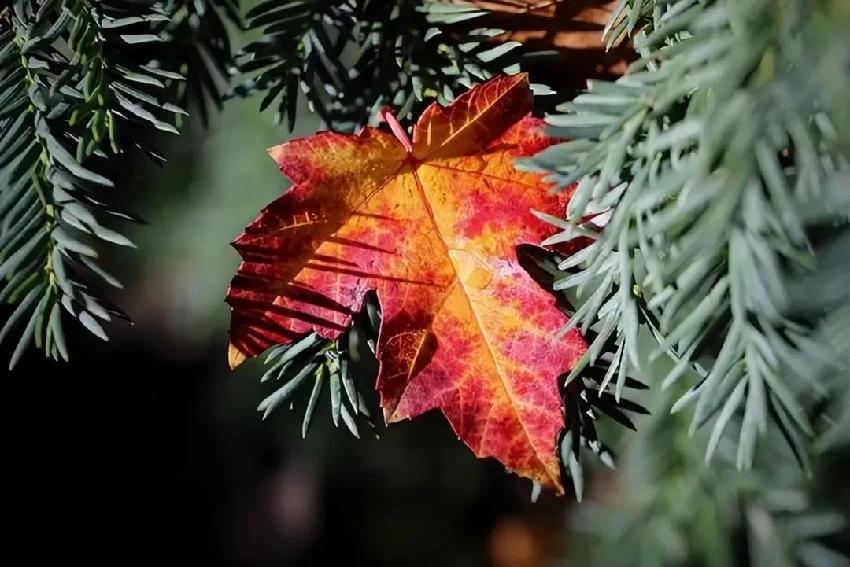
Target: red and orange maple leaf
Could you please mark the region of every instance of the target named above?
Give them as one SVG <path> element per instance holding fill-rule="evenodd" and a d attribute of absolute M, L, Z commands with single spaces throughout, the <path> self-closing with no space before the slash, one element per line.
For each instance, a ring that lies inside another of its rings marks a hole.
<path fill-rule="evenodd" d="M 575 330 L 565 339 L 554 336 L 566 321 L 551 297 L 517 263 L 515 245 L 540 241 L 551 233 L 551 227 L 530 214 L 531 209 L 562 216 L 569 191 L 552 197 L 541 174 L 517 171 L 513 159 L 534 154 L 555 141 L 539 132 L 542 121 L 531 116 L 532 95 L 526 75 L 499 77 L 468 91 L 447 108 L 432 104 L 414 126 L 412 142 L 390 116 L 395 135 L 371 127 L 354 136 L 325 132 L 272 147 L 268 152 L 295 185 L 267 207 L 233 244 L 243 259 L 226 297 L 232 309 L 229 358 L 232 368 L 276 343 L 285 344 L 309 329 L 334 340 L 347 326 L 369 289 L 376 289 L 384 314 L 376 351 L 380 366 L 376 385 L 387 424 L 414 417 L 434 408 L 441 408 L 457 435 L 480 457 L 493 457 L 515 472 L 563 493 L 555 442 L 564 422 L 557 376 L 570 369 L 587 347 Z"/>

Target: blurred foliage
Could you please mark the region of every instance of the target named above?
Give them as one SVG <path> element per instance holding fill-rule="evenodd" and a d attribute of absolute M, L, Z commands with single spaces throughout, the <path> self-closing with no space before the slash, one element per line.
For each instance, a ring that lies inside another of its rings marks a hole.
<path fill-rule="evenodd" d="M 727 435 L 718 444 L 715 462 L 707 463 L 704 454 L 710 431 L 700 431 L 695 437 L 688 434 L 688 415 L 669 411 L 683 390 L 680 385 L 653 396 L 652 417 L 642 422 L 637 434 L 626 442 L 618 476 L 596 475 L 597 487 L 591 487 L 591 499 L 573 512 L 570 525 L 575 535 L 564 561 L 566 565 L 594 563 L 616 566 L 700 565 L 715 566 L 748 565 L 752 566 L 803 565 L 810 567 L 844 567 L 850 560 L 836 550 L 847 550 L 849 532 L 844 513 L 850 494 L 840 481 L 847 469 L 829 470 L 825 465 L 837 456 L 846 455 L 846 448 L 835 446 L 823 454 L 815 479 L 806 476 L 777 429 L 770 430 L 765 450 L 760 451 L 752 469 L 741 472 L 736 470 L 737 447 L 734 439 Z M 643 360 L 650 372 L 669 372 L 674 364 L 671 360 L 650 364 Z M 650 347 L 654 339 L 643 336 L 643 342 Z"/>

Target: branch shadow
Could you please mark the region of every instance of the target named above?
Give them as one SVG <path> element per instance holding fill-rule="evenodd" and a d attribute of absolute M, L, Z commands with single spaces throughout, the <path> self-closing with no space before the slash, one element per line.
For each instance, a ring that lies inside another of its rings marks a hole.
<path fill-rule="evenodd" d="M 258 243 L 241 243 L 235 246 L 244 260 L 232 279 L 226 301 L 231 308 L 231 341 L 240 350 L 251 355 L 258 355 L 273 344 L 288 344 L 299 335 L 286 327 L 307 326 L 320 332 L 338 334 L 349 330 L 350 322 L 364 305 L 364 300 L 356 300 L 357 289 L 333 287 L 326 291 L 294 280 L 298 274 L 308 271 L 326 274 L 327 281 L 333 282 L 335 277 L 344 276 L 375 282 L 390 282 L 422 286 L 441 287 L 428 279 L 396 277 L 361 268 L 357 261 L 334 255 L 316 253 L 318 243 L 331 242 L 376 254 L 400 255 L 397 251 L 347 238 L 321 235 L 312 241 L 303 238 L 295 247 L 291 247 L 291 239 L 257 233 Z M 291 325 L 294 320 L 303 325 Z M 283 298 L 285 305 L 277 304 Z"/>

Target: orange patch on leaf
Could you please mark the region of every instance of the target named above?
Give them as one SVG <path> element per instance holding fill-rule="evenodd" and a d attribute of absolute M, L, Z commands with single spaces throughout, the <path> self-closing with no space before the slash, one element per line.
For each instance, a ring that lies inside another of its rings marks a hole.
<path fill-rule="evenodd" d="M 561 217 L 570 191 L 551 196 L 541 174 L 515 170 L 513 159 L 533 154 L 555 142 L 538 131 L 543 122 L 530 115 L 532 98 L 526 75 L 496 78 L 465 93 L 446 109 L 435 104 L 427 109 L 414 128 L 411 152 L 394 135 L 369 127 L 356 136 L 326 132 L 273 147 L 269 154 L 295 185 L 267 207 L 233 244 L 243 258 L 226 297 L 231 306 L 230 353 L 231 366 L 312 329 L 333 340 L 345 329 L 369 289 L 376 290 L 382 306 L 383 320 L 376 353 L 381 365 L 376 385 L 387 424 L 440 408 L 459 437 L 480 457 L 494 457 L 511 470 L 563 493 L 555 447 L 564 422 L 557 378 L 575 363 L 587 347 L 577 330 L 564 339 L 554 337 L 566 320 L 549 295 L 517 263 L 514 246 L 547 238 L 552 228 L 529 213 L 531 208 Z"/>

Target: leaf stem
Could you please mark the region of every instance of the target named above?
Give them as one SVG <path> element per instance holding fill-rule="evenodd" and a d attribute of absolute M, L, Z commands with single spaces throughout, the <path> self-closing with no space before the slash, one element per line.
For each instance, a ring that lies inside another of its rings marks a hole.
<path fill-rule="evenodd" d="M 392 109 L 388 106 L 383 106 L 378 112 L 378 119 L 387 123 L 395 136 L 409 154 L 413 154 L 413 146 L 407 134 L 393 113 Z"/>

